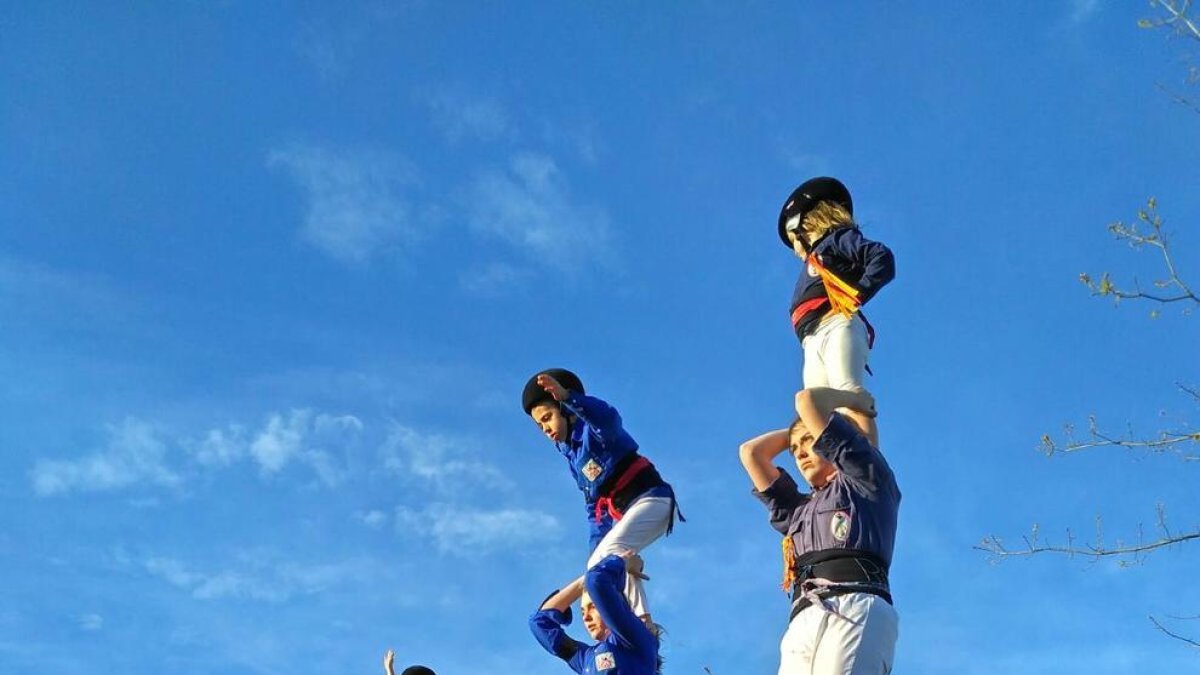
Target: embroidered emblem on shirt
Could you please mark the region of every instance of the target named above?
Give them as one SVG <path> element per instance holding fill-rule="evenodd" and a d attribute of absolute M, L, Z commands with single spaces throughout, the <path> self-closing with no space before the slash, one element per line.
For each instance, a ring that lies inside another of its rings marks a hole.
<path fill-rule="evenodd" d="M 582 472 L 585 477 L 590 481 L 594 481 L 603 471 L 602 467 L 593 459 L 592 459 L 583 467 Z"/>
<path fill-rule="evenodd" d="M 615 658 L 611 652 L 605 652 L 596 654 L 595 661 L 596 670 L 608 670 L 616 667 Z"/>
<path fill-rule="evenodd" d="M 833 514 L 830 525 L 831 529 L 831 533 L 835 540 L 843 542 L 849 537 L 851 523 L 849 514 L 844 511 L 838 511 Z"/>

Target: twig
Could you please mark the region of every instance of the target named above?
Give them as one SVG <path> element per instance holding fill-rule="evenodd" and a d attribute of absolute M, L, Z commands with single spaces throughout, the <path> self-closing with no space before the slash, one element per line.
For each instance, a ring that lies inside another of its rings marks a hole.
<path fill-rule="evenodd" d="M 1200 648 L 1200 642 L 1191 639 L 1173 632 L 1160 623 L 1154 616 L 1149 616 L 1148 618 L 1157 629 L 1170 637 L 1183 642 L 1194 648 Z"/>

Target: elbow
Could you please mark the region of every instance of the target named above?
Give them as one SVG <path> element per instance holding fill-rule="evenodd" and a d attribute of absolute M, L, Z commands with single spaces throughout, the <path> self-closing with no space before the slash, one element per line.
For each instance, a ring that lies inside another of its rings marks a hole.
<path fill-rule="evenodd" d="M 759 463 L 758 452 L 759 445 L 753 441 L 746 441 L 739 446 L 739 459 L 742 465 L 747 469 Z"/>
<path fill-rule="evenodd" d="M 795 396 L 795 408 L 797 415 L 802 415 L 802 411 L 807 407 L 811 405 L 813 395 L 812 391 L 805 389 L 801 389 Z"/>

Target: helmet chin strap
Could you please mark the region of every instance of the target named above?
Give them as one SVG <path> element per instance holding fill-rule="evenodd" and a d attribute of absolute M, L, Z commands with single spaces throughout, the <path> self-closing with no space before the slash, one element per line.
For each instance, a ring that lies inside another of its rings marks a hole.
<path fill-rule="evenodd" d="M 568 409 L 560 402 L 558 402 L 559 411 L 566 421 L 566 435 L 568 439 L 571 437 L 576 417 L 568 411 Z"/>

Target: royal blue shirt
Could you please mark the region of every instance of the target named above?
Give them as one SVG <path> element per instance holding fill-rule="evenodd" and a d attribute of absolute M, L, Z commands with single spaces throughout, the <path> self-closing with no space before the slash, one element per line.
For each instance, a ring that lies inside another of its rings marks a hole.
<path fill-rule="evenodd" d="M 564 660 L 572 670 L 583 675 L 653 675 L 657 670 L 658 640 L 630 607 L 624 595 L 625 579 L 625 561 L 617 556 L 608 556 L 587 571 L 585 578 L 585 587 L 609 631 L 604 641 L 591 645 L 574 640 L 568 636 L 564 628 L 571 623 L 570 613 L 553 609 L 541 610 L 532 615 L 529 621 L 531 630 L 538 641 L 548 652 Z"/>
<path fill-rule="evenodd" d="M 598 521 L 595 514 L 596 501 L 603 496 L 600 489 L 613 478 L 615 470 L 622 460 L 638 450 L 638 443 L 624 430 L 619 412 L 603 400 L 571 390 L 567 399 L 562 402 L 564 410 L 575 417 L 568 440 L 556 443 L 556 447 L 566 460 L 573 477 L 584 496 L 589 526 L 589 550 L 593 550 L 612 527 L 612 518 L 604 511 Z M 669 497 L 673 495 L 671 487 L 664 485 L 646 490 L 646 495 Z"/>

